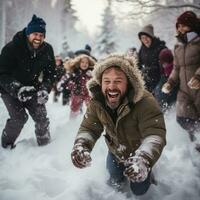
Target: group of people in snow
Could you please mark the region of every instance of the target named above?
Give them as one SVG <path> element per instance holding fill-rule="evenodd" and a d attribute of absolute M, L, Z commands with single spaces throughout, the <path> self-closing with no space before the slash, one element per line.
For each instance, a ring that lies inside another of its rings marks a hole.
<path fill-rule="evenodd" d="M 177 121 L 189 134 L 191 141 L 195 141 L 195 133 L 200 130 L 200 21 L 195 13 L 191 11 L 186 11 L 177 18 L 176 26 L 178 42 L 175 46 L 174 56 L 166 46 L 164 42 L 155 37 L 152 24 L 146 26 L 137 34 L 142 44 L 138 54 L 133 47 L 127 53 L 110 55 L 98 61 L 93 57 L 87 49 L 77 51 L 75 57 L 64 61 L 59 57 L 55 58 L 52 46 L 45 41 L 46 29 L 46 24 L 43 19 L 33 15 L 32 19 L 25 28 L 14 36 L 13 40 L 3 47 L 0 57 L 0 87 L 1 97 L 9 113 L 9 117 L 3 130 L 1 138 L 1 144 L 3 148 L 15 148 L 15 142 L 28 118 L 27 110 L 35 123 L 35 130 L 38 146 L 46 145 L 50 142 L 49 121 L 45 104 L 48 100 L 48 95 L 53 88 L 55 92 L 55 102 L 59 92 L 65 92 L 67 98 L 70 98 L 71 117 L 73 118 L 81 109 L 83 102 L 87 105 L 86 111 L 75 139 L 71 155 L 71 160 L 76 167 L 83 168 L 90 166 L 92 160 L 90 154 L 98 138 L 104 133 L 105 141 L 108 147 L 106 164 L 110 177 L 107 183 L 118 191 L 127 193 L 131 191 L 136 195 L 142 195 L 146 193 L 150 186 L 155 181 L 152 172 L 152 168 L 159 158 L 166 143 L 166 130 L 163 111 L 176 100 L 176 107 Z M 200 151 L 198 144 L 196 149 Z"/>

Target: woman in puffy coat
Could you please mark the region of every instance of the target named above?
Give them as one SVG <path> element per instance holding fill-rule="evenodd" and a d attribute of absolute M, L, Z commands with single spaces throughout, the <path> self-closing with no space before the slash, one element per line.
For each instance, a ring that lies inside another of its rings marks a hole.
<path fill-rule="evenodd" d="M 189 134 L 192 141 L 196 140 L 195 139 L 194 133 L 200 130 L 200 21 L 197 17 L 195 13 L 191 11 L 186 11 L 180 15 L 177 19 L 176 27 L 178 34 L 178 42 L 175 48 L 174 55 L 175 53 L 175 59 L 174 68 L 167 82 L 163 87 L 163 92 L 168 93 L 179 83 L 179 87 L 177 96 L 176 109 L 177 121 Z M 196 144 L 196 148 L 200 151 L 200 145 Z"/>

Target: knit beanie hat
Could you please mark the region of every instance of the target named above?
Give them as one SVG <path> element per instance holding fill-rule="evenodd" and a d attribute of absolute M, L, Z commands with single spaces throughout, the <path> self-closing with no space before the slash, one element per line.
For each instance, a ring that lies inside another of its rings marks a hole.
<path fill-rule="evenodd" d="M 182 24 L 187 26 L 191 28 L 192 31 L 196 31 L 198 34 L 200 31 L 200 21 L 195 13 L 191 11 L 187 11 L 183 13 L 177 18 L 176 27 L 177 28 L 178 28 L 178 24 Z"/>
<path fill-rule="evenodd" d="M 170 49 L 166 48 L 165 48 L 163 49 L 162 49 L 159 55 L 159 59 L 161 64 L 166 63 L 172 63 L 173 61 L 173 55 Z"/>
<path fill-rule="evenodd" d="M 140 39 L 142 35 L 146 35 L 152 38 L 156 37 L 154 35 L 154 29 L 152 25 L 153 24 L 150 24 L 143 27 L 143 28 L 138 34 L 139 39 Z"/>
<path fill-rule="evenodd" d="M 90 45 L 88 44 L 86 44 L 85 47 L 86 50 L 91 51 L 92 49 Z"/>
<path fill-rule="evenodd" d="M 44 20 L 43 19 L 38 17 L 34 14 L 32 17 L 32 19 L 28 24 L 26 30 L 26 35 L 30 35 L 31 33 L 36 32 L 43 33 L 45 36 L 46 32 L 46 24 Z"/>

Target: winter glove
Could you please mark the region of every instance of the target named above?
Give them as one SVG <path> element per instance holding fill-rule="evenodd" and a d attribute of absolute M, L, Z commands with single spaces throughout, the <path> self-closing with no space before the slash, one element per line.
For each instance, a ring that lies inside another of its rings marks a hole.
<path fill-rule="evenodd" d="M 135 182 L 141 182 L 145 181 L 148 176 L 149 172 L 150 172 L 150 168 L 148 160 L 145 159 L 139 151 L 137 153 L 137 150 L 135 156 L 131 156 L 126 160 L 125 160 L 124 164 L 126 168 L 125 167 L 124 175 L 127 176 L 130 181 Z"/>
<path fill-rule="evenodd" d="M 70 72 L 66 72 L 66 74 L 62 76 L 60 80 L 57 84 L 56 86 L 57 90 L 57 91 L 62 92 L 63 91 L 65 86 L 68 82 L 68 81 L 70 78 Z"/>
<path fill-rule="evenodd" d="M 92 71 L 90 70 L 89 69 L 86 73 L 86 74 L 88 77 L 92 77 Z"/>
<path fill-rule="evenodd" d="M 83 168 L 87 167 L 91 165 L 91 159 L 92 161 L 90 154 L 89 149 L 84 145 L 85 141 L 84 139 L 79 139 L 75 142 L 71 155 L 71 159 L 75 167 L 76 166 L 78 168 Z"/>
<path fill-rule="evenodd" d="M 170 93 L 170 92 L 172 89 L 172 87 L 170 83 L 166 82 L 163 86 L 162 88 L 162 92 L 166 94 Z"/>
<path fill-rule="evenodd" d="M 48 100 L 48 92 L 45 90 L 39 90 L 37 93 L 37 100 L 38 104 L 45 104 Z"/>
<path fill-rule="evenodd" d="M 20 88 L 18 92 L 17 96 L 19 100 L 19 101 L 24 102 L 25 102 L 31 99 L 36 93 L 36 89 L 32 86 L 24 86 Z"/>
<path fill-rule="evenodd" d="M 197 78 L 193 77 L 192 77 L 188 83 L 188 85 L 190 88 L 191 89 L 197 89 L 195 90 L 200 89 L 200 82 Z"/>
<path fill-rule="evenodd" d="M 62 84 L 63 86 L 63 82 L 61 81 L 57 83 L 56 87 L 57 91 L 62 92 L 64 88 L 63 88 Z"/>

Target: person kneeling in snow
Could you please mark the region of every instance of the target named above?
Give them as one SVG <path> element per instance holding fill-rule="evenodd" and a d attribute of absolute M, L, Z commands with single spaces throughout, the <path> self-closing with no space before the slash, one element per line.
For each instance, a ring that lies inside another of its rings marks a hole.
<path fill-rule="evenodd" d="M 45 105 L 48 99 L 48 94 L 51 90 L 55 77 L 55 60 L 52 46 L 44 41 L 46 30 L 45 28 L 46 24 L 43 19 L 33 15 L 32 19 L 26 28 L 15 35 L 12 41 L 7 44 L 2 50 L 0 57 L 0 91 L 2 99 L 9 113 L 10 118 L 8 119 L 2 134 L 1 139 L 2 147 L 5 148 L 9 147 L 13 148 L 15 142 L 28 118 L 28 114 L 26 112 L 27 109 L 35 123 L 35 131 L 38 145 L 44 145 L 50 142 L 49 124 L 49 120 L 47 117 L 47 113 Z"/>
<path fill-rule="evenodd" d="M 110 175 L 109 184 L 120 191 L 124 191 L 123 186 L 129 179 L 132 192 L 136 195 L 141 195 L 146 193 L 151 183 L 151 174 L 152 168 L 160 156 L 163 149 L 166 143 L 166 132 L 164 118 L 158 104 L 152 95 L 144 89 L 144 83 L 140 71 L 138 70 L 137 63 L 134 57 L 127 57 L 126 55 L 114 54 L 102 60 L 94 66 L 93 77 L 88 83 L 88 88 L 92 94 L 92 98 L 88 106 L 74 143 L 71 155 L 72 162 L 76 167 L 81 168 L 88 167 L 91 163 L 91 158 L 90 154 L 97 140 L 105 129 L 105 140 L 108 147 L 107 168 Z"/>

